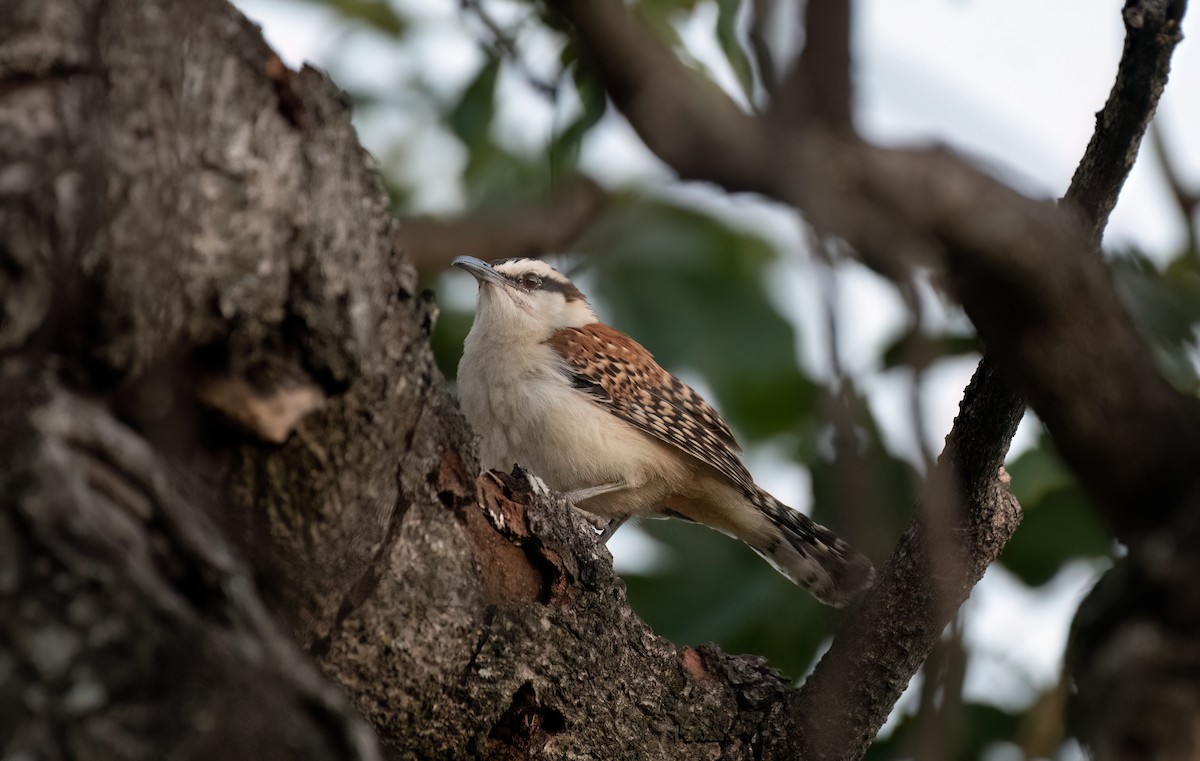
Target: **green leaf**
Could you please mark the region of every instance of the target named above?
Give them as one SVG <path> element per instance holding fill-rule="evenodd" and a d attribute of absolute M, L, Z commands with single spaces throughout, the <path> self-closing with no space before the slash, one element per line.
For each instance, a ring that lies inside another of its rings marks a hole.
<path fill-rule="evenodd" d="M 468 206 L 477 208 L 483 206 L 510 207 L 526 201 L 544 197 L 550 190 L 552 177 L 545 159 L 531 160 L 513 154 L 493 142 L 490 132 L 495 113 L 495 92 L 501 65 L 500 59 L 491 56 L 465 90 L 459 101 L 446 117 L 449 127 L 468 149 L 468 159 L 463 176 Z"/>
<path fill-rule="evenodd" d="M 1099 523 L 1087 499 L 1079 488 L 1075 486 L 1054 490 L 1032 505 L 1023 505 L 1026 513 L 1021 525 L 1001 555 L 1001 562 L 1030 586 L 1039 586 L 1050 580 L 1068 560 L 1079 558 L 1110 557 L 1112 550 L 1112 539 Z"/>
<path fill-rule="evenodd" d="M 500 68 L 499 58 L 490 57 L 465 90 L 459 101 L 448 115 L 449 126 L 472 154 L 480 146 L 490 143 L 489 132 L 495 112 L 495 88 Z"/>
<path fill-rule="evenodd" d="M 716 406 L 741 433 L 755 439 L 798 429 L 813 412 L 818 387 L 800 368 L 796 351 L 797 336 L 791 324 L 773 307 L 764 287 L 765 268 L 776 256 L 771 245 L 752 233 L 736 230 L 705 214 L 661 201 L 632 196 L 614 199 L 607 213 L 579 244 L 594 265 L 597 293 L 610 308 L 615 324 L 647 347 L 665 367 L 674 371 L 697 370 L 714 391 Z"/>
<path fill-rule="evenodd" d="M 346 19 L 362 22 L 377 30 L 397 38 L 404 34 L 407 28 L 407 21 L 396 13 L 386 0 L 307 0 L 313 4 L 326 5 Z"/>
<path fill-rule="evenodd" d="M 447 311 L 443 310 L 439 315 L 430 339 L 436 362 L 443 375 L 450 380 L 456 378 L 457 366 L 462 354 L 464 340 L 473 322 L 473 311 Z"/>
<path fill-rule="evenodd" d="M 767 657 L 771 665 L 796 678 L 811 662 L 821 641 L 832 633 L 831 616 L 812 597 L 780 575 L 742 543 L 707 528 L 677 520 L 645 520 L 641 528 L 671 549 L 671 562 L 663 572 L 652 576 L 626 575 L 625 579 L 631 605 L 659 634 L 678 644 L 716 643 L 728 652 L 758 654 Z"/>
<path fill-rule="evenodd" d="M 934 721 L 939 742 L 939 746 L 947 761 L 977 761 L 988 756 L 986 752 L 993 745 L 1003 742 L 1012 743 L 1017 736 L 1021 717 L 989 704 L 967 702 L 961 706 L 961 712 L 950 718 L 936 714 L 931 716 L 910 715 L 903 718 L 888 738 L 874 743 L 864 757 L 865 761 L 889 761 L 893 759 L 913 757 L 919 737 L 927 732 L 929 728 L 920 726 L 925 721 Z"/>
<path fill-rule="evenodd" d="M 958 335 L 946 333 L 931 336 L 921 332 L 907 330 L 885 348 L 882 357 L 882 368 L 887 369 L 909 367 L 918 370 L 926 369 L 938 360 L 943 358 L 982 353 L 982 343 L 975 335 Z"/>
<path fill-rule="evenodd" d="M 1110 265 L 1117 290 L 1136 325 L 1151 347 L 1160 370 L 1180 391 L 1193 394 L 1200 390 L 1200 380 L 1193 359 L 1197 346 L 1197 328 L 1200 323 L 1200 275 L 1194 257 L 1185 256 L 1175 259 L 1163 274 L 1150 260 L 1136 251 L 1129 251 L 1112 258 Z"/>
<path fill-rule="evenodd" d="M 1027 450 L 1014 460 L 1006 464 L 1005 468 L 1011 477 L 1010 491 L 1022 505 L 1034 505 L 1047 494 L 1058 489 L 1069 487 L 1073 484 L 1073 477 L 1054 450 L 1048 438 L 1043 434 L 1039 438 L 1035 446 Z"/>
<path fill-rule="evenodd" d="M 580 149 L 584 137 L 603 117 L 607 108 L 606 94 L 598 78 L 590 73 L 584 71 L 581 66 L 575 66 L 573 72 L 573 76 L 575 87 L 582 104 L 582 110 L 578 117 L 560 131 L 555 137 L 549 149 L 549 158 L 552 176 L 558 178 L 564 177 L 575 173 Z"/>
<path fill-rule="evenodd" d="M 466 187 L 468 206 L 474 208 L 489 208 L 493 211 L 517 207 L 525 203 L 545 198 L 551 192 L 552 180 L 548 165 L 543 161 L 531 161 L 515 155 L 490 142 L 485 142 L 476 145 L 470 156 L 463 178 Z"/>
<path fill-rule="evenodd" d="M 1113 543 L 1109 534 L 1097 517 L 1086 495 L 1052 450 L 1048 439 L 1043 437 L 1038 446 L 1024 453 L 1006 468 L 1012 477 L 1011 490 L 1025 511 L 1022 523 L 1001 555 L 1000 561 L 1030 586 L 1039 586 L 1050 580 L 1065 563 L 1073 559 L 1107 557 L 1111 555 Z"/>
<path fill-rule="evenodd" d="M 716 28 L 716 38 L 748 100 L 753 101 L 754 93 L 754 73 L 748 57 L 737 35 L 736 23 L 740 0 L 718 0 L 718 18 Z"/>
<path fill-rule="evenodd" d="M 802 438 L 798 456 L 809 468 L 812 478 L 814 519 L 832 529 L 862 551 L 877 558 L 885 557 L 898 537 L 912 520 L 917 488 L 922 479 L 911 464 L 893 454 L 886 446 L 879 426 L 865 397 L 854 386 L 848 385 L 837 398 L 827 397 L 821 406 L 822 424 L 816 432 Z M 836 429 L 830 421 L 835 416 L 844 419 L 843 425 Z M 817 446 L 817 442 L 826 442 L 834 448 L 832 454 L 827 446 Z M 848 426 L 853 432 L 842 432 Z"/>
<path fill-rule="evenodd" d="M 1183 298 L 1171 288 L 1168 280 L 1157 270 L 1152 262 L 1137 252 L 1129 252 L 1113 259 L 1110 264 L 1118 290 L 1126 306 L 1130 309 L 1139 328 L 1153 338 L 1170 343 L 1189 342 L 1193 340 L 1192 326 L 1197 315 L 1197 306 Z M 1186 282 L 1186 269 L 1180 268 L 1176 270 L 1176 280 Z"/>

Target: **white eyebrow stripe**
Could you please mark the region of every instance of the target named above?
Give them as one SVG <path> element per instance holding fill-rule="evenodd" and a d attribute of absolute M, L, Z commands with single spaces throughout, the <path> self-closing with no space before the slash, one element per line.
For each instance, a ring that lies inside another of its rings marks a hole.
<path fill-rule="evenodd" d="M 542 278 L 544 282 L 542 289 L 548 291 L 562 294 L 567 301 L 573 301 L 577 300 L 586 302 L 586 298 L 578 288 L 564 275 L 543 261 L 532 259 L 507 259 L 492 263 L 493 269 L 498 273 L 511 280 L 516 281 L 527 275 L 533 274 Z"/>

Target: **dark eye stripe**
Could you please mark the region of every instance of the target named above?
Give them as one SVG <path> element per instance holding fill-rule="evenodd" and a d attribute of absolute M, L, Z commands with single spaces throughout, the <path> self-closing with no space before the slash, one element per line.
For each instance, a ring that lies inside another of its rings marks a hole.
<path fill-rule="evenodd" d="M 586 300 L 581 291 L 570 282 L 561 282 L 554 278 L 544 278 L 539 289 L 550 292 L 559 293 L 563 295 L 566 301 L 584 301 Z"/>
<path fill-rule="evenodd" d="M 562 294 L 566 301 L 586 301 L 586 297 L 573 283 L 561 281 L 557 278 L 544 276 L 534 273 L 512 274 L 501 273 L 511 282 L 523 288 L 528 288 L 524 282 L 525 278 L 530 275 L 537 277 L 541 282 L 534 289 Z"/>

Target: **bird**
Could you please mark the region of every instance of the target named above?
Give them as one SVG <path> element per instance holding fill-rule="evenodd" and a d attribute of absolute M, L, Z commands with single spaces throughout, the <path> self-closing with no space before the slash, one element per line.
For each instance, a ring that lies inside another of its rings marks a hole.
<path fill-rule="evenodd" d="M 744 542 L 786 577 L 827 605 L 844 606 L 874 582 L 873 563 L 831 532 L 760 488 L 738 456 L 741 450 L 726 422 L 698 393 L 659 365 L 650 353 L 634 339 L 600 321 L 583 293 L 568 277 L 538 258 L 510 258 L 488 261 L 460 255 L 451 263 L 479 281 L 477 308 L 456 374 L 460 408 L 478 436 L 481 467 L 507 471 L 517 464 L 536 475 L 578 508 L 607 522 L 602 538 L 605 542 L 628 517 L 675 517 L 709 526 Z"/>

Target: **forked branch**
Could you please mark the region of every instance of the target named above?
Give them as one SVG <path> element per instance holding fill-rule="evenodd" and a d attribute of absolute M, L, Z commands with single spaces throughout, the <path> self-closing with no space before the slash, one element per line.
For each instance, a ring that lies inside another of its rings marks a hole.
<path fill-rule="evenodd" d="M 891 261 L 897 271 L 919 261 L 939 263 L 990 349 L 970 385 L 922 502 L 943 504 L 935 521 L 925 509 L 901 540 L 873 592 L 845 621 L 831 648 L 803 689 L 789 697 L 785 723 L 773 746 L 780 754 L 814 758 L 859 758 L 940 633 L 1013 532 L 1021 514 L 998 473 L 1024 408 L 1023 390 L 1120 535 L 1133 534 L 1177 508 L 1200 471 L 1200 418 L 1194 402 L 1178 395 L 1163 381 L 1119 301 L 1095 248 L 1165 84 L 1185 2 L 1126 3 L 1127 38 L 1113 91 L 1064 201 L 1075 215 L 1023 196 L 953 155 L 938 150 L 884 150 L 863 143 L 850 132 L 811 127 L 849 124 L 848 3 L 809 0 L 807 46 L 766 119 L 740 113 L 670 55 L 617 0 L 553 0 L 603 77 L 611 96 L 649 147 L 686 179 L 711 181 L 730 191 L 752 190 L 794 205 L 819 230 L 841 236 L 859 250 Z M 937 551 L 946 535 L 958 537 L 951 557 Z M 1141 499 L 1159 510 L 1130 510 Z M 1128 441 L 1142 442 L 1141 452 L 1131 453 Z"/>

